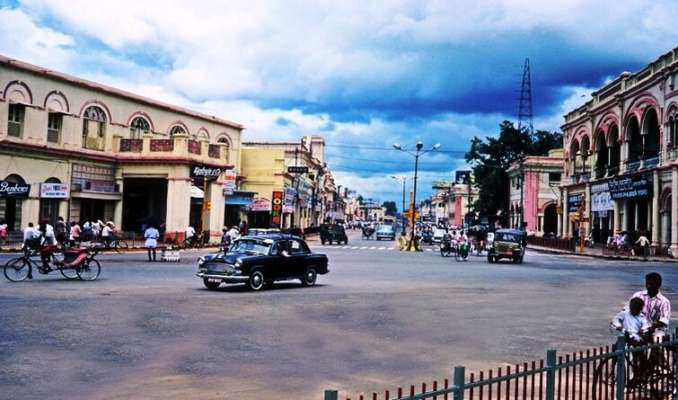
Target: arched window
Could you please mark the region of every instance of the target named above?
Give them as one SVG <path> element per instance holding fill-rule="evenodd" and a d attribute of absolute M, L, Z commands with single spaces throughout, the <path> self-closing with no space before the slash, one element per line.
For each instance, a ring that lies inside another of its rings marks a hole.
<path fill-rule="evenodd" d="M 650 108 L 645 115 L 643 119 L 642 133 L 643 135 L 643 158 L 646 159 L 658 157 L 660 148 L 660 130 L 658 116 L 656 111 L 654 108 Z"/>
<path fill-rule="evenodd" d="M 183 126 L 179 125 L 174 125 L 170 130 L 170 136 L 180 135 L 184 135 L 187 133 Z"/>
<path fill-rule="evenodd" d="M 130 138 L 135 139 L 141 139 L 144 134 L 148 134 L 150 131 L 150 125 L 148 121 L 144 118 L 140 117 L 136 117 L 130 124 Z"/>
<path fill-rule="evenodd" d="M 82 115 L 83 121 L 83 140 L 85 147 L 90 148 L 95 147 L 98 149 L 103 150 L 103 145 L 102 141 L 96 139 L 103 139 L 105 135 L 105 130 L 107 119 L 106 114 L 102 108 L 93 105 L 86 108 Z"/>

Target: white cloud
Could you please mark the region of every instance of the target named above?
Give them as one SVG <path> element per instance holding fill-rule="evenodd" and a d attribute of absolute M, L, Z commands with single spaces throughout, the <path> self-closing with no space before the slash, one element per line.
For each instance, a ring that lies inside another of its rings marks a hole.
<path fill-rule="evenodd" d="M 72 63 L 73 55 L 71 48 L 73 41 L 71 37 L 48 28 L 40 27 L 27 15 L 23 11 L 16 9 L 0 9 L 0 47 L 0 53 L 24 61 L 40 61 L 40 65 L 57 70 L 65 70 Z"/>

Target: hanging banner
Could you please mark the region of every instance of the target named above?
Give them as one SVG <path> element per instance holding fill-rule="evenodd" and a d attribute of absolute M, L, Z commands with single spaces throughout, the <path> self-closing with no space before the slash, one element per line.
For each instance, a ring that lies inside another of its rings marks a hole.
<path fill-rule="evenodd" d="M 229 170 L 224 173 L 224 195 L 232 195 L 234 192 L 236 188 L 236 183 L 237 175 L 233 170 Z"/>
<path fill-rule="evenodd" d="M 276 226 L 280 226 L 282 222 L 283 203 L 284 199 L 284 195 L 282 191 L 272 191 L 271 210 L 271 225 Z"/>
<path fill-rule="evenodd" d="M 40 197 L 45 198 L 62 199 L 69 198 L 70 194 L 69 185 L 62 183 L 40 183 Z"/>
<path fill-rule="evenodd" d="M 288 187 L 284 187 L 284 194 L 283 213 L 294 213 L 295 210 L 296 198 L 297 193 L 295 189 Z"/>
<path fill-rule="evenodd" d="M 2 180 L 0 183 L 0 197 L 7 198 L 27 198 L 29 194 L 30 190 L 30 185 L 23 183 L 15 183 Z"/>
<path fill-rule="evenodd" d="M 613 200 L 628 199 L 651 197 L 652 193 L 651 187 L 652 185 L 652 179 L 651 175 L 643 175 L 638 175 L 619 178 L 614 178 L 608 181 L 609 189 Z"/>
<path fill-rule="evenodd" d="M 613 205 L 613 201 L 610 192 L 606 191 L 607 192 L 592 193 L 591 198 L 591 210 L 595 212 L 606 212 L 614 209 Z"/>

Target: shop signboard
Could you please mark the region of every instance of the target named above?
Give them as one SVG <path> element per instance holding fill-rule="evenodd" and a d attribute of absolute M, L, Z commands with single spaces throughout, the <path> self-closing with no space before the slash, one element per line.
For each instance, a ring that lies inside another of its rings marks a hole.
<path fill-rule="evenodd" d="M 60 183 L 40 183 L 40 198 L 65 199 L 70 197 L 70 189 L 68 184 Z"/>
<path fill-rule="evenodd" d="M 584 200 L 584 194 L 574 194 L 568 196 L 568 206 L 567 208 L 569 213 L 572 213 L 577 212 L 581 205 L 583 204 Z"/>
<path fill-rule="evenodd" d="M 294 213 L 295 209 L 296 199 L 296 195 L 297 193 L 295 189 L 288 187 L 284 187 L 284 194 L 283 213 Z"/>
<path fill-rule="evenodd" d="M 236 183 L 237 175 L 233 170 L 229 170 L 224 173 L 224 195 L 232 195 L 234 192 L 236 188 Z"/>
<path fill-rule="evenodd" d="M 213 180 L 219 177 L 224 171 L 224 169 L 219 167 L 213 167 L 200 164 L 192 165 L 190 173 L 191 178 L 196 179 L 196 178 L 203 179 Z"/>
<path fill-rule="evenodd" d="M 608 182 L 603 182 L 591 186 L 591 210 L 594 212 L 603 213 L 608 211 L 613 210 L 614 207 L 612 198 L 610 193 L 609 188 Z"/>
<path fill-rule="evenodd" d="M 301 174 L 308 173 L 308 167 L 306 166 L 289 166 L 288 169 L 288 173 L 293 174 L 291 173 L 297 174 Z"/>
<path fill-rule="evenodd" d="M 263 198 L 256 198 L 248 207 L 249 211 L 256 212 L 270 212 L 271 210 L 271 202 L 269 199 Z"/>
<path fill-rule="evenodd" d="M 280 226 L 282 222 L 283 205 L 284 197 L 284 193 L 281 191 L 272 191 L 271 210 L 271 224 L 275 226 Z"/>
<path fill-rule="evenodd" d="M 27 198 L 29 194 L 30 190 L 30 185 L 23 183 L 17 183 L 1 180 L 0 183 L 0 197 L 5 198 Z"/>
<path fill-rule="evenodd" d="M 652 194 L 652 177 L 649 175 L 642 174 L 638 175 L 615 178 L 608 181 L 609 189 L 612 200 L 630 199 L 650 197 Z"/>

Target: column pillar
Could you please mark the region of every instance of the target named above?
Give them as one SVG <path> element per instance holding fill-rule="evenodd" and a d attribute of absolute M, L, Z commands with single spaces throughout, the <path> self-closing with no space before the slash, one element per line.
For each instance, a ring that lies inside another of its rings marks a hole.
<path fill-rule="evenodd" d="M 634 231 L 638 231 L 639 229 L 638 222 L 639 224 L 639 208 L 638 201 L 634 201 L 633 205 L 634 209 L 634 223 L 633 227 Z"/>
<path fill-rule="evenodd" d="M 623 212 L 623 216 L 621 218 L 621 229 L 622 231 L 626 231 L 629 229 L 628 224 L 628 215 L 630 207 L 629 206 L 629 201 L 627 200 L 622 200 L 623 202 L 622 208 Z"/>
<path fill-rule="evenodd" d="M 566 186 L 563 190 L 562 211 L 563 211 L 562 216 L 562 238 L 570 238 L 570 230 L 568 206 L 568 189 Z"/>
<path fill-rule="evenodd" d="M 216 241 L 221 235 L 221 230 L 223 229 L 225 221 L 225 201 L 223 191 L 223 182 L 215 181 L 208 184 L 209 190 L 209 194 L 210 208 L 207 213 L 208 215 L 208 222 L 207 226 L 210 232 L 210 237 L 214 237 Z M 204 198 L 208 198 L 206 193 Z"/>
<path fill-rule="evenodd" d="M 673 166 L 672 174 L 672 178 L 671 205 L 671 252 L 674 258 L 678 258 L 678 167 Z"/>
<path fill-rule="evenodd" d="M 178 235 L 180 240 L 183 240 L 185 229 L 189 226 L 190 206 L 191 197 L 190 199 L 191 180 L 187 177 L 172 177 L 168 179 L 167 192 L 166 219 L 166 236 L 176 237 Z"/>
<path fill-rule="evenodd" d="M 585 224 L 585 236 L 588 237 L 591 233 L 593 221 L 593 218 L 591 210 L 591 184 L 587 182 L 585 190 L 585 215 L 589 218 L 589 222 Z"/>
<path fill-rule="evenodd" d="M 115 201 L 113 213 L 113 221 L 117 228 L 118 229 L 122 229 L 122 222 L 123 208 L 124 204 L 122 198 L 121 200 Z M 120 193 L 124 193 L 123 180 L 122 178 L 116 178 L 117 183 Z"/>
<path fill-rule="evenodd" d="M 658 246 L 660 242 L 660 208 L 659 204 L 660 196 L 660 182 L 659 173 L 656 169 L 653 174 L 653 198 L 651 204 L 651 210 L 652 214 L 651 218 L 652 246 Z"/>
<path fill-rule="evenodd" d="M 613 205 L 613 213 L 612 217 L 611 226 L 612 236 L 614 236 L 615 232 L 620 231 L 621 226 L 620 221 L 620 213 L 618 201 L 614 200 L 612 201 Z"/>

